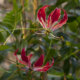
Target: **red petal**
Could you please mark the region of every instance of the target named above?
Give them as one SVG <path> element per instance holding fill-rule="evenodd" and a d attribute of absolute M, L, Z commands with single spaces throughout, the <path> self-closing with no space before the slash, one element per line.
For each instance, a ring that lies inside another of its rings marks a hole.
<path fill-rule="evenodd" d="M 19 49 L 17 49 L 14 53 L 15 57 L 16 56 Z"/>
<path fill-rule="evenodd" d="M 29 61 L 28 64 L 30 68 L 31 66 L 31 61 L 30 60 L 33 54 L 30 54 L 27 56 Z"/>
<path fill-rule="evenodd" d="M 17 49 L 14 54 L 16 57 L 16 58 L 19 62 L 20 63 L 26 65 L 26 63 L 18 59 L 17 55 L 18 49 Z"/>
<path fill-rule="evenodd" d="M 45 9 L 49 6 L 47 5 L 44 6 L 38 10 L 37 17 L 40 22 L 45 29 L 46 26 L 44 22 L 46 22 L 46 18 Z"/>
<path fill-rule="evenodd" d="M 49 66 L 45 66 L 43 67 L 34 67 L 33 70 L 36 71 L 42 72 L 49 71 L 47 70 L 51 67 Z"/>
<path fill-rule="evenodd" d="M 47 62 L 45 66 L 49 66 L 49 62 Z"/>
<path fill-rule="evenodd" d="M 41 67 L 34 67 L 34 69 L 32 70 L 37 71 L 44 72 L 49 70 L 53 65 L 54 64 L 54 60 L 53 58 L 52 63 L 50 66 L 48 61 L 47 64 L 45 66 Z"/>
<path fill-rule="evenodd" d="M 52 11 L 48 18 L 48 27 L 50 27 L 54 22 L 58 21 L 59 18 L 61 13 L 61 9 L 56 8 L 54 11 Z"/>
<path fill-rule="evenodd" d="M 68 18 L 66 11 L 63 9 L 62 9 L 64 13 L 64 16 L 62 20 L 56 25 L 52 27 L 52 29 L 53 31 L 59 28 L 65 24 L 67 22 Z"/>
<path fill-rule="evenodd" d="M 21 54 L 21 56 L 22 60 L 28 64 L 29 61 L 27 56 L 26 55 L 25 48 L 23 48 Z"/>
<path fill-rule="evenodd" d="M 43 65 L 44 58 L 44 54 L 42 54 L 38 60 L 34 63 L 34 67 L 39 67 Z"/>
<path fill-rule="evenodd" d="M 63 18 L 59 23 L 60 25 L 64 25 L 67 21 L 68 17 L 66 11 L 63 9 L 62 9 L 64 13 L 64 17 Z"/>
<path fill-rule="evenodd" d="M 33 55 L 34 54 L 30 54 L 27 56 L 28 58 L 29 61 Z"/>

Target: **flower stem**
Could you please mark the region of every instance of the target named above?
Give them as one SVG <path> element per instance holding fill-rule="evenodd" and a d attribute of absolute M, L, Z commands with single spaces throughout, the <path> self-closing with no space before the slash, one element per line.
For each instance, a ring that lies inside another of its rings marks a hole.
<path fill-rule="evenodd" d="M 23 39 L 25 39 L 27 35 L 26 34 L 26 30 L 23 28 L 26 28 L 26 16 L 24 6 L 25 0 L 21 0 L 22 10 L 21 21 L 22 31 L 23 35 Z"/>
<path fill-rule="evenodd" d="M 45 64 L 49 56 L 49 54 L 51 47 L 52 43 L 52 39 L 51 39 L 48 50 L 47 54 L 45 58 L 44 63 Z"/>

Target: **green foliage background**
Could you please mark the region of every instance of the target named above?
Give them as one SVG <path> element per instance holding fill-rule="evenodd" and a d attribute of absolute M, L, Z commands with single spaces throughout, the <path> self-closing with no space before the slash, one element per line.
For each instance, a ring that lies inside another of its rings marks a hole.
<path fill-rule="evenodd" d="M 23 17 L 22 11 L 22 7 L 20 1 L 21 0 L 9 0 L 13 7 L 13 9 L 7 13 L 6 14 L 2 21 L 0 21 L 0 64 L 2 64 L 7 57 L 7 54 L 13 54 L 16 49 L 19 48 L 19 50 L 18 54 L 20 54 L 21 51 L 24 46 L 26 49 L 26 53 L 28 54 L 31 52 L 33 52 L 36 57 L 31 61 L 33 61 L 43 53 L 46 55 L 48 53 L 46 63 L 49 59 L 49 62 L 54 56 L 55 61 L 54 66 L 47 72 L 48 78 L 48 80 L 65 80 L 64 78 L 66 75 L 66 80 L 80 80 L 80 0 L 36 0 L 38 1 L 38 5 L 36 11 L 35 10 L 35 15 L 33 15 L 33 7 L 32 2 L 33 4 L 33 0 L 30 1 L 26 0 L 25 1 L 25 6 L 24 6 L 26 14 L 26 20 L 27 24 L 25 25 L 29 26 L 25 28 L 27 36 L 26 39 L 23 39 L 22 28 L 22 23 L 21 25 L 22 19 L 22 15 Z M 58 39 L 54 38 L 49 35 L 49 36 L 41 34 L 37 34 L 37 33 L 41 33 L 42 29 L 42 27 L 36 19 L 38 9 L 42 6 L 46 5 L 47 4 L 52 6 L 46 10 L 47 14 L 47 15 L 53 10 L 57 7 L 64 8 L 67 12 L 68 16 L 68 20 L 66 24 L 60 29 L 57 30 L 53 32 L 54 35 L 58 37 L 60 37 L 63 39 Z M 17 68 L 16 68 L 15 64 L 11 64 L 9 70 L 3 69 L 5 68 L 0 67 L 0 80 L 29 80 L 29 78 L 31 75 L 28 77 L 23 73 L 19 70 L 20 71 L 16 72 Z M 34 72 L 35 75 L 38 74 L 37 77 L 33 75 L 32 77 L 35 77 L 36 80 L 39 80 L 39 78 L 38 76 L 41 74 L 37 72 Z M 12 37 L 16 38 L 11 42 L 8 42 L 9 38 L 14 38 Z M 1 73 L 2 71 L 3 73 L 3 74 Z"/>

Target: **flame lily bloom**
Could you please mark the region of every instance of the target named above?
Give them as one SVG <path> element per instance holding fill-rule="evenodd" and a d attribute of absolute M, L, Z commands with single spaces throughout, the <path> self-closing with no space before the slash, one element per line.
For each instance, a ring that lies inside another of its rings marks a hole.
<path fill-rule="evenodd" d="M 26 66 L 27 69 L 35 71 L 43 72 L 47 71 L 52 67 L 54 63 L 54 59 L 53 58 L 51 65 L 48 61 L 46 64 L 47 65 L 42 66 L 43 64 L 44 58 L 44 54 L 42 54 L 38 60 L 32 65 L 34 66 L 31 66 L 31 64 L 30 60 L 32 56 L 32 54 L 28 54 L 30 55 L 26 56 L 25 48 L 23 48 L 21 54 L 21 60 L 18 59 L 17 54 L 18 50 L 16 50 L 14 54 L 19 63 L 20 63 Z M 25 70 L 26 70 L 26 69 L 25 68 Z"/>
<path fill-rule="evenodd" d="M 48 6 L 49 8 L 49 5 L 46 5 L 42 7 L 38 10 L 37 17 L 40 23 L 43 27 L 44 29 L 48 30 L 52 30 L 53 31 L 61 27 L 66 23 L 68 18 L 67 15 L 66 11 L 63 9 L 57 8 L 50 13 L 47 20 L 46 19 L 46 15 L 45 11 Z M 59 21 L 59 19 L 61 15 L 61 9 L 64 13 L 64 14 L 63 18 Z"/>

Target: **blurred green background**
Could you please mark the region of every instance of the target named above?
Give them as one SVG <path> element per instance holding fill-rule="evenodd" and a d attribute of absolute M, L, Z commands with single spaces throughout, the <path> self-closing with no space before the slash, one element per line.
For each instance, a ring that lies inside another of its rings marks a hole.
<path fill-rule="evenodd" d="M 40 56 L 40 54 L 44 53 L 46 55 L 48 51 L 49 53 L 47 61 L 52 59 L 53 56 L 55 60 L 55 62 L 52 68 L 47 72 L 48 78 L 48 80 L 80 80 L 80 0 L 0 0 L 0 80 L 28 80 L 30 79 L 26 79 L 22 78 L 25 77 L 25 73 L 22 73 L 20 70 L 19 74 L 14 72 L 17 70 L 17 69 L 15 65 L 16 60 L 13 54 L 16 49 L 19 48 L 19 50 L 18 54 L 20 54 L 21 50 L 25 47 L 26 49 L 26 53 L 28 54 L 32 52 L 36 57 L 32 59 L 33 63 L 36 59 L 36 58 Z M 50 12 L 54 10 L 56 7 L 65 9 L 68 15 L 68 20 L 66 24 L 61 28 L 53 32 L 54 35 L 58 37 L 60 37 L 63 39 L 58 39 L 54 38 L 54 39 L 50 36 L 39 34 L 37 33 L 41 33 L 42 29 L 43 29 L 42 27 L 37 20 L 37 12 L 40 7 L 44 6 L 45 5 L 50 5 L 52 6 L 47 9 L 46 10 L 47 16 L 48 16 Z M 40 73 L 36 72 L 33 74 L 38 75 L 32 80 L 40 80 L 39 77 Z M 23 77 L 20 75 L 24 75 Z M 29 78 L 31 76 L 30 74 Z M 22 29 L 23 28 L 25 29 Z"/>

